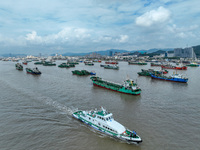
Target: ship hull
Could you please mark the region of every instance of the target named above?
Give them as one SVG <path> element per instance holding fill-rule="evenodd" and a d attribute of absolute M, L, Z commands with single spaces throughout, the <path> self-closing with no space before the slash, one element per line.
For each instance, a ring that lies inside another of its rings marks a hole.
<path fill-rule="evenodd" d="M 29 72 L 27 71 L 28 74 L 39 75 L 42 73 Z"/>
<path fill-rule="evenodd" d="M 17 70 L 22 71 L 23 71 L 23 68 L 16 68 Z"/>
<path fill-rule="evenodd" d="M 104 86 L 97 83 L 93 82 L 93 85 L 99 87 L 113 91 L 126 94 L 133 95 L 140 95 L 141 91 L 133 92 L 129 91 L 129 93 L 127 90 L 127 92 L 120 90 L 122 91 L 118 90 L 117 90 Z"/>

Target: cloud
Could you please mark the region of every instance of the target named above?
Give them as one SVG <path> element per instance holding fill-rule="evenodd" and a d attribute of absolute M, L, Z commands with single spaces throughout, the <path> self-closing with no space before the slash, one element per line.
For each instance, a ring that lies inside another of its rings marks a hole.
<path fill-rule="evenodd" d="M 189 1 L 183 0 L 161 0 L 157 1 L 153 0 L 133 0 L 120 1 L 112 0 L 95 0 L 97 1 L 87 0 L 83 1 L 77 0 L 70 0 L 66 1 L 62 0 L 55 1 L 43 0 L 44 1 L 36 0 L 24 0 L 16 1 L 13 5 L 13 0 L 7 0 L 5 1 L 0 1 L 0 16 L 0 52 L 1 54 L 3 49 L 7 52 L 14 52 L 18 53 L 19 50 L 24 50 L 24 53 L 30 52 L 30 54 L 36 51 L 49 54 L 54 53 L 53 50 L 74 51 L 83 51 L 104 50 L 114 48 L 131 50 L 136 49 L 148 49 L 158 47 L 182 47 L 187 43 L 191 45 L 195 45 L 199 44 L 200 38 L 200 29 L 199 23 L 200 17 L 199 0 L 193 0 Z"/>
<path fill-rule="evenodd" d="M 31 33 L 26 34 L 25 40 L 33 44 L 52 44 L 57 43 L 57 44 L 61 43 L 70 42 L 78 40 L 79 41 L 83 41 L 89 38 L 90 38 L 91 34 L 90 36 L 89 30 L 82 28 L 77 28 L 67 27 L 63 29 L 62 30 L 55 34 L 51 34 L 44 36 L 38 36 L 36 31 L 32 31 Z"/>
<path fill-rule="evenodd" d="M 128 35 L 120 35 L 120 39 L 118 41 L 121 43 L 127 42 L 127 41 L 129 37 Z"/>
<path fill-rule="evenodd" d="M 156 10 L 152 10 L 136 18 L 136 24 L 140 26 L 148 27 L 152 25 L 162 23 L 167 21 L 168 19 L 169 21 L 170 15 L 170 11 L 161 6 Z"/>
<path fill-rule="evenodd" d="M 191 25 L 188 27 L 177 27 L 177 25 L 173 24 L 172 26 L 168 26 L 167 28 L 167 32 L 168 30 L 170 34 L 171 33 L 173 36 L 181 38 L 195 38 L 199 36 L 196 34 L 199 34 L 194 31 L 200 27 L 197 25 Z"/>
<path fill-rule="evenodd" d="M 32 31 L 32 32 L 27 34 L 25 39 L 28 41 L 33 41 L 39 43 L 43 42 L 42 41 L 42 37 L 38 36 L 36 31 Z"/>

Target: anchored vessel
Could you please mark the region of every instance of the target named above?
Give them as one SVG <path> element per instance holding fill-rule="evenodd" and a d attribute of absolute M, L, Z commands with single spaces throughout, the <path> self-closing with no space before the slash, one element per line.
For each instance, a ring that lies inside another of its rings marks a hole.
<path fill-rule="evenodd" d="M 19 63 L 18 63 L 16 64 L 15 65 L 16 69 L 19 70 L 23 70 L 23 66 Z"/>
<path fill-rule="evenodd" d="M 199 64 L 195 63 L 191 63 L 186 66 L 193 67 L 199 67 Z"/>
<path fill-rule="evenodd" d="M 56 66 L 56 64 L 51 62 L 49 62 L 47 61 L 43 63 L 43 66 Z"/>
<path fill-rule="evenodd" d="M 86 70 L 75 70 L 71 72 L 74 74 L 72 75 L 78 75 L 82 76 L 87 75 L 95 75 L 97 74 L 93 71 L 90 72 Z"/>
<path fill-rule="evenodd" d="M 157 63 L 151 63 L 151 66 L 161 66 L 163 64 Z"/>
<path fill-rule="evenodd" d="M 72 116 L 78 119 L 97 130 L 114 137 L 127 142 L 132 143 L 138 143 L 142 142 L 142 139 L 137 135 L 135 131 L 132 131 L 128 129 L 121 124 L 114 120 L 112 113 L 107 112 L 102 106 L 101 109 L 101 110 L 81 111 L 77 111 L 72 114 Z"/>
<path fill-rule="evenodd" d="M 151 74 L 151 77 L 154 79 L 158 79 L 168 81 L 178 82 L 187 83 L 188 82 L 188 78 L 184 77 L 183 75 L 179 74 L 175 73 L 177 74 L 173 74 L 170 76 L 169 77 L 162 75 Z"/>
<path fill-rule="evenodd" d="M 75 67 L 75 65 L 73 64 L 63 63 L 57 66 L 61 68 L 66 68 Z"/>
<path fill-rule="evenodd" d="M 118 70 L 119 68 L 119 66 L 117 65 L 104 65 L 104 68 L 107 69 L 113 69 Z"/>
<path fill-rule="evenodd" d="M 128 64 L 131 65 L 147 65 L 147 63 L 145 62 L 137 62 L 129 61 Z"/>
<path fill-rule="evenodd" d="M 30 68 L 26 68 L 27 73 L 35 75 L 40 75 L 41 73 L 38 69 L 37 67 L 32 69 Z"/>
<path fill-rule="evenodd" d="M 116 61 L 106 61 L 105 64 L 118 64 L 118 62 Z"/>
<path fill-rule="evenodd" d="M 93 85 L 104 88 L 118 92 L 124 93 L 127 94 L 136 95 L 140 95 L 141 91 L 141 90 L 133 80 L 129 79 L 125 80 L 124 83 L 125 84 L 120 84 L 105 80 L 101 78 L 96 76 L 92 76 L 90 79 L 93 81 Z"/>
<path fill-rule="evenodd" d="M 34 65 L 41 65 L 45 62 L 43 61 L 39 61 L 41 62 L 35 62 Z"/>
<path fill-rule="evenodd" d="M 86 64 L 84 65 L 93 66 L 94 64 L 94 63 L 89 61 L 83 62 Z"/>
<path fill-rule="evenodd" d="M 165 70 L 156 71 L 152 69 L 144 70 L 146 69 L 141 69 L 141 72 L 136 73 L 141 76 L 151 76 L 151 74 L 160 74 L 158 75 L 163 74 L 167 74 L 168 72 L 169 71 Z"/>
<path fill-rule="evenodd" d="M 22 62 L 24 65 L 27 65 L 28 63 L 29 62 L 26 61 Z"/>
<path fill-rule="evenodd" d="M 164 69 L 170 69 L 183 70 L 187 70 L 187 67 L 185 66 L 179 66 L 165 65 L 161 65 L 161 68 Z"/>

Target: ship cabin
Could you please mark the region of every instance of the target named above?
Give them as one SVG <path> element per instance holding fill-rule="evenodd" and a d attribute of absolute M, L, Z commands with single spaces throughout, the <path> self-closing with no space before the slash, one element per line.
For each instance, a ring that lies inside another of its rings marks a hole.
<path fill-rule="evenodd" d="M 104 128 L 106 130 L 110 132 L 114 132 L 116 134 L 121 134 L 125 131 L 126 131 L 125 127 L 119 123 L 114 120 L 113 115 L 113 114 L 108 112 L 104 109 L 102 107 L 102 111 L 100 111 L 96 112 L 96 121 L 97 121 L 99 126 Z"/>

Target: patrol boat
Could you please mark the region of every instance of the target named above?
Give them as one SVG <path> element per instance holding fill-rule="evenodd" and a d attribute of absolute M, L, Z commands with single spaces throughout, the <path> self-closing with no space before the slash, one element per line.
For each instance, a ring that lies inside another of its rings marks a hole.
<path fill-rule="evenodd" d="M 118 139 L 125 141 L 129 143 L 137 144 L 141 142 L 142 142 L 142 140 L 137 134 L 135 131 L 132 131 L 128 129 L 121 124 L 114 120 L 113 115 L 113 114 L 107 111 L 102 106 L 100 110 L 99 110 L 81 111 L 77 111 L 72 114 L 72 116 L 97 130 L 109 135 Z"/>

